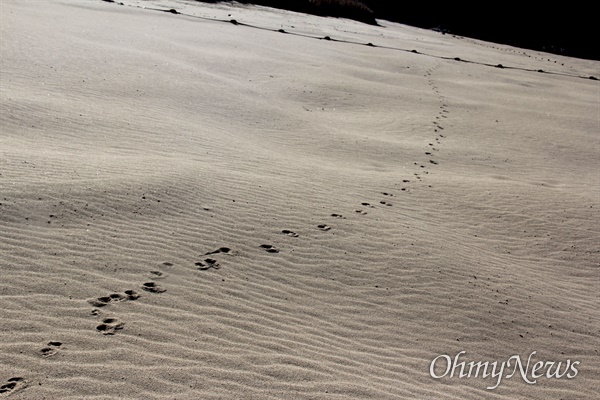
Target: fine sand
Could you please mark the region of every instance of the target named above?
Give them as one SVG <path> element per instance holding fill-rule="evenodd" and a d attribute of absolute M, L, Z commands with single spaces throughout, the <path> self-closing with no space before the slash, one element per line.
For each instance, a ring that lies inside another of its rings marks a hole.
<path fill-rule="evenodd" d="M 258 7 L 173 1 L 125 1 L 125 5 L 97 0 L 22 1 L 0 0 L 1 77 L 0 94 L 0 399 L 593 399 L 600 389 L 600 96 L 599 63 L 528 51 L 380 21 L 382 27 Z M 430 364 L 436 356 L 462 352 L 464 360 L 506 362 L 512 355 L 544 361 L 580 362 L 575 378 L 539 378 L 535 384 L 526 384 L 518 372 L 491 391 L 492 377 L 430 377 Z M 179 14 L 141 8 L 176 9 Z"/>

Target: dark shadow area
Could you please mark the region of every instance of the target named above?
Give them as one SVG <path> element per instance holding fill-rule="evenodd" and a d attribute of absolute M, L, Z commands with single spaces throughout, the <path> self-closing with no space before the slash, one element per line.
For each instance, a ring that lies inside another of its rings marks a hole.
<path fill-rule="evenodd" d="M 573 57 L 600 60 L 600 48 L 592 39 L 598 32 L 594 8 L 580 3 L 570 3 L 562 7 L 554 7 L 551 3 L 514 5 L 494 2 L 477 5 L 452 2 L 452 4 L 427 2 L 403 2 L 384 0 L 238 0 L 239 3 L 254 4 L 323 16 L 347 18 L 370 24 L 376 24 L 376 19 L 382 19 L 428 29 L 434 29 L 443 34 L 451 34 Z M 226 0 L 195 0 L 212 3 Z"/>

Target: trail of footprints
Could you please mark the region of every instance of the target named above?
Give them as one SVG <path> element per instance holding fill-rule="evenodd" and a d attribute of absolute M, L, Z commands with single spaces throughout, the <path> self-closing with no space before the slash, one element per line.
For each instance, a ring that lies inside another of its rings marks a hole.
<path fill-rule="evenodd" d="M 440 163 L 434 159 L 434 152 L 440 151 L 437 147 L 445 136 L 442 132 L 444 128 L 439 121 L 448 118 L 448 113 L 447 106 L 439 89 L 431 76 L 437 67 L 426 71 L 426 77 L 428 77 L 428 82 L 434 92 L 437 96 L 440 103 L 440 109 L 432 124 L 432 130 L 434 134 L 432 142 L 428 143 L 429 148 L 424 153 L 428 160 L 421 162 L 413 163 L 423 170 L 414 173 L 417 182 L 422 182 L 421 174 L 429 174 L 428 168 L 427 164 L 436 165 Z M 361 215 L 368 215 L 368 210 L 376 207 L 368 202 L 360 202 L 361 208 L 355 209 L 355 213 Z M 389 199 L 395 195 L 388 192 L 380 192 L 386 198 L 379 200 L 379 204 L 383 206 L 390 207 L 394 205 Z M 280 251 L 272 245 L 268 244 L 264 244 L 259 247 L 270 253 L 277 253 Z M 284 228 L 281 233 L 291 237 L 299 237 L 298 233 Z M 332 227 L 326 224 L 320 224 L 316 227 L 323 232 L 331 231 Z M 332 213 L 330 217 L 341 219 L 345 219 L 344 215 L 337 213 Z M 403 179 L 401 183 L 406 184 L 413 182 L 409 179 Z M 403 192 L 410 192 L 409 188 L 405 186 L 400 189 Z"/>
<path fill-rule="evenodd" d="M 91 315 L 98 317 L 102 314 L 100 309 L 109 305 L 121 302 L 138 300 L 141 296 L 138 292 L 132 289 L 128 289 L 121 293 L 111 293 L 107 295 L 88 300 L 88 303 L 95 307 L 91 312 Z M 125 323 L 114 317 L 106 315 L 96 327 L 96 331 L 105 335 L 113 335 L 124 328 Z M 150 293 L 163 293 L 167 290 L 153 280 L 142 284 L 141 289 Z M 43 356 L 48 356 L 56 354 L 57 348 L 63 344 L 59 342 L 49 342 L 47 347 L 41 350 Z M 166 276 L 162 271 L 150 271 L 151 279 L 158 279 Z M 174 264 L 166 262 L 162 265 L 168 267 Z"/>
<path fill-rule="evenodd" d="M 410 184 L 423 183 L 422 175 L 428 175 L 431 167 L 439 165 L 439 163 L 435 158 L 435 153 L 439 151 L 439 147 L 442 141 L 446 136 L 442 133 L 445 129 L 441 122 L 448 117 L 449 113 L 446 102 L 440 91 L 432 75 L 441 64 L 437 66 L 426 71 L 425 76 L 430 87 L 437 97 L 440 105 L 437 114 L 431 124 L 430 131 L 434 136 L 427 143 L 424 159 L 419 162 L 413 162 L 419 169 L 413 173 L 414 178 L 410 179 L 406 178 L 402 180 L 401 192 L 409 193 L 411 189 Z M 367 201 L 359 203 L 361 207 L 354 210 L 357 215 L 367 215 L 370 209 L 376 208 L 376 206 Z M 378 200 L 380 206 L 393 207 L 391 199 L 395 195 L 385 191 L 380 193 L 384 198 Z M 279 249 L 270 244 L 264 244 L 259 247 L 270 253 L 278 253 Z M 297 238 L 300 234 L 285 228 L 281 233 L 291 237 Z M 325 232 L 332 230 L 332 226 L 325 224 L 320 224 L 316 226 L 320 231 Z M 342 214 L 336 213 L 332 213 L 330 216 L 337 219 L 347 219 Z"/>
<path fill-rule="evenodd" d="M 409 193 L 411 189 L 408 185 L 423 182 L 421 175 L 429 174 L 428 168 L 440 164 L 433 158 L 445 136 L 442 132 L 444 128 L 439 121 L 447 118 L 448 111 L 446 103 L 431 75 L 436 68 L 431 68 L 425 75 L 431 88 L 438 97 L 440 105 L 438 114 L 432 122 L 431 131 L 433 138 L 428 142 L 423 161 L 414 163 L 419 169 L 413 173 L 414 179 L 402 179 L 401 192 Z M 92 316 L 101 317 L 100 323 L 96 327 L 96 331 L 104 335 L 114 335 L 125 327 L 125 323 L 112 316 L 102 316 L 101 310 L 118 303 L 138 300 L 142 295 L 135 290 L 129 289 L 119 293 L 113 293 L 87 300 L 94 308 L 91 312 Z M 221 262 L 217 259 L 224 255 L 234 255 L 232 249 L 228 247 L 221 247 L 215 250 L 204 253 L 201 260 L 193 263 L 198 271 L 220 270 Z M 151 270 L 150 275 L 150 280 L 141 285 L 142 290 L 152 295 L 167 292 L 156 280 L 164 279 L 168 275 L 158 270 Z M 14 392 L 27 387 L 27 381 L 21 377 L 13 377 L 0 387 L 0 394 Z M 58 341 L 51 341 L 39 351 L 42 357 L 48 358 L 57 354 L 63 344 Z M 359 203 L 361 207 L 355 209 L 355 215 L 367 215 L 369 210 L 377 208 L 367 200 Z M 380 206 L 387 207 L 394 206 L 390 200 L 395 195 L 384 190 L 381 194 L 382 198 L 377 200 Z M 272 244 L 261 244 L 257 247 L 270 254 L 276 254 L 281 250 Z M 279 234 L 292 238 L 299 238 L 300 234 L 289 229 L 282 229 Z M 316 230 L 326 233 L 332 230 L 333 226 L 323 223 L 315 226 Z M 338 212 L 329 214 L 332 219 L 345 219 L 347 218 Z M 163 262 L 162 267 L 171 267 L 175 264 L 168 262 Z"/>
<path fill-rule="evenodd" d="M 430 174 L 429 167 L 438 165 L 439 163 L 435 158 L 435 152 L 439 151 L 438 147 L 446 136 L 441 132 L 445 129 L 440 122 L 448 117 L 447 105 L 431 74 L 441 65 L 439 65 L 426 71 L 425 75 L 431 88 L 438 98 L 440 104 L 438 113 L 432 123 L 431 130 L 434 136 L 429 142 L 424 153 L 425 159 L 420 162 L 414 162 L 419 168 L 418 172 L 413 173 L 415 179 L 402 179 L 402 186 L 399 191 L 409 193 L 411 189 L 408 184 L 414 184 L 419 182 L 423 182 L 422 175 Z M 199 270 L 220 269 L 220 264 L 216 259 L 208 258 L 195 263 Z M 377 207 L 367 201 L 359 203 L 361 207 L 354 210 L 357 215 L 366 215 L 370 212 L 366 211 Z M 383 198 L 378 200 L 379 205 L 387 207 L 393 207 L 391 199 L 395 195 L 388 192 L 381 192 Z M 262 244 L 257 247 L 268 253 L 275 254 L 281 252 L 274 244 Z M 280 233 L 286 236 L 294 238 L 301 237 L 298 233 L 289 229 L 283 229 Z M 323 223 L 315 227 L 322 232 L 327 232 L 333 229 L 330 225 Z M 214 251 L 204 254 L 209 255 L 221 253 L 229 253 L 231 249 L 223 247 Z M 331 213 L 330 216 L 336 219 L 346 219 L 346 217 L 339 213 Z"/>
<path fill-rule="evenodd" d="M 426 160 L 413 163 L 420 168 L 418 172 L 414 172 L 415 180 L 407 179 L 402 179 L 402 184 L 409 184 L 423 181 L 421 175 L 430 173 L 427 167 L 440 164 L 434 157 L 435 152 L 439 151 L 438 147 L 445 136 L 441 131 L 445 129 L 440 122 L 448 117 L 447 105 L 442 95 L 431 74 L 441 65 L 439 63 L 437 66 L 426 71 L 425 77 L 428 79 L 428 84 L 437 96 L 440 103 L 440 108 L 432 124 L 431 130 L 434 135 L 433 139 L 426 145 L 429 146 L 425 152 Z M 211 258 L 206 259 L 195 263 L 199 270 L 220 269 L 220 263 L 216 260 Z M 360 202 L 361 207 L 354 210 L 356 214 L 363 215 L 367 215 L 369 210 L 377 207 L 369 202 Z M 391 207 L 394 205 L 389 199 L 395 195 L 388 192 L 381 192 L 381 196 L 386 196 L 378 201 L 380 206 Z M 278 248 L 272 244 L 262 244 L 258 247 L 266 252 L 275 254 L 281 252 Z M 283 229 L 280 233 L 286 236 L 294 238 L 299 238 L 299 234 L 289 229 Z M 323 232 L 327 232 L 332 230 L 332 226 L 324 223 L 316 226 L 317 229 Z M 229 253 L 230 249 L 225 246 L 212 252 L 209 252 L 204 255 L 223 253 Z M 330 216 L 336 219 L 346 219 L 346 217 L 339 213 L 331 213 Z M 410 192 L 408 185 L 404 185 L 399 190 L 403 192 Z"/>

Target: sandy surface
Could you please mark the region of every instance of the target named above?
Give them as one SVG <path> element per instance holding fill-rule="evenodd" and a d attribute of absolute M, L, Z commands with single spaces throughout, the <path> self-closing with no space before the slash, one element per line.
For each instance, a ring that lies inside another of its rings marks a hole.
<path fill-rule="evenodd" d="M 381 27 L 253 7 L 212 6 L 174 1 L 127 1 L 125 6 L 97 1 L 1 1 L 0 214 L 0 398 L 23 399 L 507 399 L 592 399 L 600 388 L 600 214 L 600 91 L 598 82 L 580 77 L 599 76 L 599 63 L 521 50 L 384 22 Z M 555 362 L 580 361 L 577 377 L 524 382 L 517 374 L 489 391 L 493 378 L 431 378 L 429 367 L 434 357 L 462 352 L 466 360 L 504 362 L 514 355 Z M 208 20 L 203 17 L 243 22 L 266 29 Z M 175 8 L 188 16 L 140 8 Z M 523 69 L 493 68 L 483 63 Z"/>

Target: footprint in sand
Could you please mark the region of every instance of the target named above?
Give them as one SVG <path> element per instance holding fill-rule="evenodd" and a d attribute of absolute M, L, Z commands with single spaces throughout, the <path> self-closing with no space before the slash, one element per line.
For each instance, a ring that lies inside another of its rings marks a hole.
<path fill-rule="evenodd" d="M 220 253 L 228 253 L 232 250 L 230 248 L 226 247 L 220 247 L 220 248 L 211 252 L 204 253 L 206 254 L 204 255 L 208 255 Z"/>
<path fill-rule="evenodd" d="M 438 163 L 439 162 L 433 161 L 435 160 L 430 160 L 430 163 L 437 165 Z"/>
<path fill-rule="evenodd" d="M 117 330 L 122 330 L 125 324 L 121 322 L 120 322 L 115 318 L 104 318 L 103 323 L 97 326 L 96 329 L 98 331 L 105 335 L 114 335 Z"/>
<path fill-rule="evenodd" d="M 147 282 L 142 285 L 142 289 L 149 292 L 154 293 L 163 293 L 167 290 L 161 287 L 154 282 Z"/>
<path fill-rule="evenodd" d="M 266 251 L 270 253 L 277 253 L 280 251 L 274 247 L 274 246 L 266 244 L 261 245 L 259 246 L 264 249 Z"/>
<path fill-rule="evenodd" d="M 362 210 L 355 210 L 355 212 L 359 214 L 364 215 L 368 214 L 366 211 Z"/>
<path fill-rule="evenodd" d="M 391 194 L 386 192 L 382 192 L 383 195 L 393 197 L 393 194 Z"/>
<path fill-rule="evenodd" d="M 335 218 L 345 219 L 345 217 L 343 217 L 343 215 L 335 213 L 331 214 L 331 216 Z"/>
<path fill-rule="evenodd" d="M 156 271 L 156 270 L 154 271 L 150 271 L 150 278 L 155 279 L 161 279 L 166 277 L 168 275 L 160 271 Z"/>
<path fill-rule="evenodd" d="M 58 352 L 58 348 L 63 345 L 61 344 L 63 343 L 56 341 L 52 341 L 48 342 L 47 347 L 41 348 L 40 352 L 43 357 L 49 357 L 56 354 Z"/>
<path fill-rule="evenodd" d="M 21 390 L 27 387 L 27 383 L 24 378 L 20 377 L 14 377 L 9 379 L 8 379 L 7 383 L 1 386 L 0 387 L 0 394 L 5 393 L 10 393 L 15 392 L 19 390 Z"/>
<path fill-rule="evenodd" d="M 96 299 L 89 299 L 88 302 L 89 303 L 96 307 L 103 307 L 107 305 L 113 299 L 109 296 L 105 296 L 103 297 L 99 297 Z"/>
<path fill-rule="evenodd" d="M 207 270 L 211 268 L 216 269 L 220 269 L 220 265 L 217 261 L 213 259 L 208 258 L 203 261 L 196 262 L 195 264 L 198 268 L 198 270 Z"/>
<path fill-rule="evenodd" d="M 125 290 L 123 294 L 118 293 L 114 293 L 110 294 L 110 295 L 88 300 L 89 303 L 96 307 L 103 307 L 107 305 L 112 302 L 118 302 L 128 300 L 137 300 L 140 296 L 136 291 L 132 290 Z"/>
<path fill-rule="evenodd" d="M 318 224 L 318 228 L 323 231 L 327 231 L 331 229 L 331 227 L 327 225 L 323 224 L 319 225 Z"/>
<path fill-rule="evenodd" d="M 373 208 L 374 208 L 374 206 L 367 202 L 363 202 L 362 204 L 361 202 L 361 205 L 366 207 Z"/>
<path fill-rule="evenodd" d="M 286 230 L 282 230 L 281 233 L 287 235 L 291 237 L 299 237 L 299 234 L 296 233 L 292 231 L 285 229 Z"/>
<path fill-rule="evenodd" d="M 380 201 L 380 204 L 388 206 L 392 206 L 392 204 L 390 203 L 388 203 L 384 201 Z"/>

